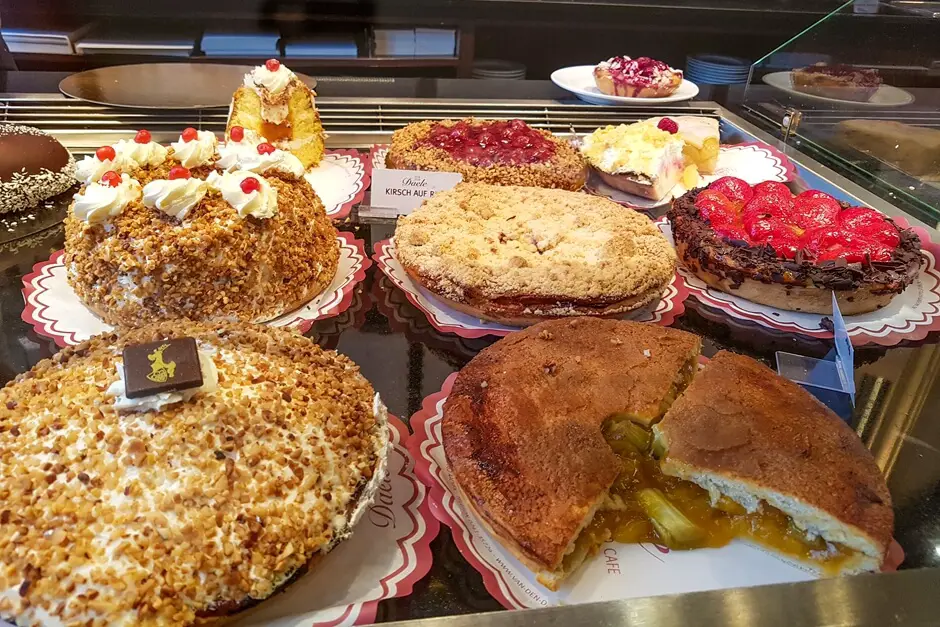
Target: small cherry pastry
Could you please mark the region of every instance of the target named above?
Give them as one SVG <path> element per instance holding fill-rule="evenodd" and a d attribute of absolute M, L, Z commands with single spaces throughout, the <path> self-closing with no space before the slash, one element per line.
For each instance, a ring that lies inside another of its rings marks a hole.
<path fill-rule="evenodd" d="M 628 56 L 615 56 L 598 64 L 593 71 L 594 79 L 598 89 L 604 94 L 613 96 L 643 98 L 660 98 L 672 95 L 681 85 L 683 78 L 683 71 L 672 68 L 665 63 L 648 57 L 639 57 L 634 59 Z"/>

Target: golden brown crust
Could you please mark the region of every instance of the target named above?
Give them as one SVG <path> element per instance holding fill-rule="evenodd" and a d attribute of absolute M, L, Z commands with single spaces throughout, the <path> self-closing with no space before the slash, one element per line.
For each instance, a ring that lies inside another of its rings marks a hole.
<path fill-rule="evenodd" d="M 436 293 L 436 298 L 444 303 L 447 307 L 482 320 L 486 320 L 509 326 L 523 327 L 532 325 L 554 317 L 568 317 L 585 316 L 608 317 L 618 316 L 628 312 L 637 310 L 654 302 L 662 296 L 663 289 L 657 287 L 639 295 L 624 300 L 598 306 L 568 302 L 550 301 L 540 305 L 501 301 L 497 302 L 482 300 L 470 304 L 455 301 Z M 433 291 L 431 286 L 424 283 L 421 277 L 410 272 L 409 276 L 428 291 Z M 527 308 L 532 313 L 524 313 Z"/>
<path fill-rule="evenodd" d="M 566 550 L 618 473 L 621 463 L 602 436 L 601 424 L 614 413 L 661 414 L 661 402 L 669 395 L 684 366 L 698 358 L 700 338 L 685 332 L 647 324 L 589 318 L 545 322 L 510 335 L 478 354 L 458 375 L 443 410 L 443 446 L 455 479 L 490 526 L 539 569 L 553 571 L 559 566 Z"/>
<path fill-rule="evenodd" d="M 241 218 L 217 191 L 211 190 L 182 222 L 138 201 L 130 204 L 106 225 L 91 226 L 69 214 L 66 219 L 66 264 L 69 282 L 82 300 L 109 324 L 135 326 L 145 322 L 182 317 L 194 319 L 235 318 L 258 322 L 273 319 L 298 307 L 326 289 L 337 271 L 339 253 L 336 232 L 315 192 L 302 180 L 280 171 L 270 171 L 263 176 L 278 192 L 278 211 L 271 219 Z M 138 172 L 145 177 L 155 175 L 142 169 Z M 154 170 L 159 177 L 166 164 Z"/>
<path fill-rule="evenodd" d="M 668 84 L 661 86 L 640 86 L 614 81 L 610 71 L 598 65 L 593 71 L 594 79 L 597 87 L 603 94 L 620 97 L 649 98 L 660 98 L 670 96 L 678 89 L 682 82 L 682 73 L 674 72 L 670 75 Z"/>
<path fill-rule="evenodd" d="M 750 358 L 722 351 L 710 361 L 655 428 L 667 438 L 668 450 L 664 468 L 671 462 L 693 467 L 700 473 L 713 473 L 781 494 L 824 511 L 844 524 L 855 527 L 886 552 L 893 530 L 893 513 L 890 494 L 878 466 L 857 435 L 837 416 L 798 385 L 779 376 Z"/>
<path fill-rule="evenodd" d="M 532 129 L 551 141 L 555 148 L 555 154 L 546 162 L 520 165 L 494 164 L 486 167 L 473 165 L 466 161 L 458 160 L 440 148 L 417 145 L 420 141 L 426 138 L 434 125 L 439 124 L 449 126 L 456 124 L 459 120 L 423 121 L 410 124 L 394 132 L 386 157 L 386 166 L 395 169 L 428 170 L 461 173 L 463 181 L 501 185 L 517 185 L 561 189 L 576 191 L 583 187 L 587 174 L 587 167 L 579 152 L 566 141 L 558 138 L 546 131 Z M 470 124 L 488 121 L 471 119 L 463 120 Z"/>
<path fill-rule="evenodd" d="M 43 612 L 74 624 L 192 625 L 215 613 L 229 614 L 272 594 L 349 532 L 335 517 L 350 519 L 366 486 L 381 467 L 388 438 L 383 416 L 376 415 L 373 389 L 350 360 L 292 332 L 243 323 L 214 324 L 173 321 L 105 335 L 64 350 L 12 381 L 0 393 L 0 489 L 4 493 L 0 529 L 0 588 L 19 592 L 0 597 L 0 617 L 35 626 Z M 180 336 L 196 337 L 200 350 L 209 352 L 218 372 L 218 388 L 156 412 L 119 414 L 106 390 L 115 380 L 124 345 Z M 95 590 L 93 597 L 77 590 Z"/>
<path fill-rule="evenodd" d="M 672 246 L 648 218 L 601 197 L 563 191 L 524 187 L 500 187 L 483 184 L 463 183 L 426 201 L 417 211 L 399 221 L 396 231 L 395 255 L 409 274 L 438 296 L 479 310 L 493 319 L 570 317 L 587 312 L 609 315 L 645 305 L 658 297 L 674 277 L 676 258 Z"/>

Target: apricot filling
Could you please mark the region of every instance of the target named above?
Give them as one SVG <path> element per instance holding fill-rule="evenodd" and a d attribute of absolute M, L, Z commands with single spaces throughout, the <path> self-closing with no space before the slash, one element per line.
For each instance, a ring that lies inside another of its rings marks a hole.
<path fill-rule="evenodd" d="M 581 533 L 563 563 L 563 570 L 572 572 L 590 555 L 595 554 L 605 542 L 658 544 L 676 550 L 725 546 L 738 537 L 802 560 L 811 560 L 828 573 L 836 574 L 844 562 L 855 555 L 853 549 L 812 536 L 795 526 L 785 513 L 763 502 L 757 511 L 749 513 L 739 504 L 724 495 L 713 505 L 708 492 L 694 483 L 662 474 L 657 457 L 663 453 L 657 450 L 650 431 L 621 416 L 613 416 L 604 426 L 604 437 L 621 460 L 622 470 L 592 520 Z"/>
<path fill-rule="evenodd" d="M 291 139 L 292 135 L 292 130 L 290 125 L 286 122 L 278 124 L 267 122 L 262 122 L 260 134 L 270 142 L 274 142 L 278 141 Z"/>

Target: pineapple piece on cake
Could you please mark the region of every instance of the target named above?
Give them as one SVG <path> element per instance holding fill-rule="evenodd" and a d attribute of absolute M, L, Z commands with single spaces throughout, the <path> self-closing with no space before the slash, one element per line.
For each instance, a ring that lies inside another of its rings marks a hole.
<path fill-rule="evenodd" d="M 670 116 L 649 118 L 646 122 L 668 132 L 674 132 L 684 141 L 683 154 L 687 166 L 694 165 L 700 174 L 712 174 L 716 170 L 720 145 L 718 120 L 711 118 L 699 116 Z M 669 123 L 670 120 L 676 124 L 674 126 Z"/>
<path fill-rule="evenodd" d="M 236 126 L 255 132 L 277 148 L 291 152 L 299 159 L 305 168 L 318 165 L 323 156 L 325 147 L 325 135 L 314 101 L 315 93 L 288 68 L 275 59 L 270 59 L 263 65 L 255 68 L 245 76 L 244 85 L 238 88 L 234 94 L 226 130 L 226 139 L 230 137 L 230 130 Z"/>

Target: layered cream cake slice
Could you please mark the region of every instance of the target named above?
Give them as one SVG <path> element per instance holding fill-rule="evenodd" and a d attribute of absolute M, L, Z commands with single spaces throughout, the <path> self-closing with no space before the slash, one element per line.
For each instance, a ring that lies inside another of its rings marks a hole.
<path fill-rule="evenodd" d="M 605 183 L 619 190 L 654 200 L 660 200 L 676 185 L 684 169 L 683 142 L 678 136 L 643 122 L 628 125 L 608 126 L 597 130 L 584 138 L 581 149 L 583 155 Z"/>

